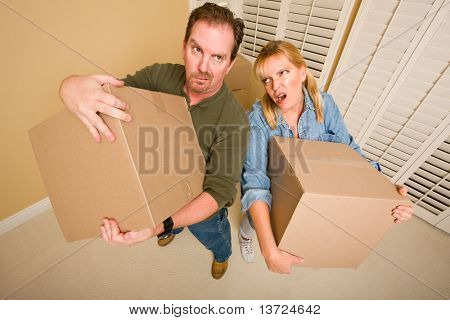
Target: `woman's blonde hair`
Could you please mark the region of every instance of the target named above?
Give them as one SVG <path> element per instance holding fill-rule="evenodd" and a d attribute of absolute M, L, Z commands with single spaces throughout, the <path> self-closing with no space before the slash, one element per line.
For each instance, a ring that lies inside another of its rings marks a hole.
<path fill-rule="evenodd" d="M 255 61 L 253 68 L 255 75 L 260 80 L 264 77 L 263 72 L 263 67 L 266 60 L 270 57 L 283 54 L 292 64 L 298 68 L 304 67 L 306 71 L 306 75 L 305 84 L 306 88 L 309 93 L 314 105 L 316 112 L 316 118 L 319 123 L 323 123 L 323 112 L 321 95 L 319 91 L 314 77 L 307 68 L 305 60 L 298 49 L 291 43 L 284 41 L 271 41 L 265 46 L 264 46 Z M 266 119 L 271 128 L 275 130 L 277 123 L 277 110 L 278 106 L 271 99 L 266 92 L 261 101 L 263 112 Z"/>

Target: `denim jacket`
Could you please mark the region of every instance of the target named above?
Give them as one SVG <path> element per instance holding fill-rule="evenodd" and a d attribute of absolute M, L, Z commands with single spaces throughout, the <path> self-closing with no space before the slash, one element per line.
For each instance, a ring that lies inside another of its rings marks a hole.
<path fill-rule="evenodd" d="M 284 119 L 279 113 L 277 127 L 272 131 L 264 116 L 260 102 L 256 102 L 248 114 L 250 128 L 250 139 L 241 181 L 242 195 L 241 203 L 242 207 L 242 211 L 247 211 L 254 202 L 258 200 L 266 202 L 270 209 L 272 198 L 270 191 L 270 180 L 267 174 L 268 156 L 268 149 L 269 141 L 272 136 L 294 137 L 294 133 Z M 307 90 L 303 87 L 305 108 L 298 122 L 298 134 L 300 139 L 341 143 L 347 144 L 362 156 L 367 159 L 362 152 L 360 148 L 355 142 L 353 138 L 348 132 L 338 107 L 329 93 L 322 93 L 323 109 L 324 119 L 323 123 L 318 123 L 316 119 L 315 108 L 312 100 Z M 376 162 L 370 161 L 371 165 L 381 172 L 380 165 Z"/>

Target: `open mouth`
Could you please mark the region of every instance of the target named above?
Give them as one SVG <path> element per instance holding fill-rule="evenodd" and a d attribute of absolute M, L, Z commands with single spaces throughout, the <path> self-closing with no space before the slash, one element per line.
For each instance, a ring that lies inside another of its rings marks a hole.
<path fill-rule="evenodd" d="M 283 101 L 287 96 L 286 94 L 282 93 L 280 94 L 275 97 L 276 103 L 279 103 Z"/>

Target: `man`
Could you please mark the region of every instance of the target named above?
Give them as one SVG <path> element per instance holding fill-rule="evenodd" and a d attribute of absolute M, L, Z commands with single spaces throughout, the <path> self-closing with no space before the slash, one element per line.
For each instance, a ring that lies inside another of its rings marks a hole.
<path fill-rule="evenodd" d="M 125 121 L 131 121 L 131 117 L 125 111 L 129 107 L 114 96 L 103 91 L 101 86 L 106 83 L 116 86 L 128 85 L 134 87 L 178 95 L 186 98 L 200 145 L 206 160 L 206 173 L 202 192 L 198 197 L 176 212 L 162 224 L 155 227 L 138 231 L 122 232 L 114 219 L 104 219 L 101 228 L 101 234 L 104 240 L 113 245 L 123 244 L 130 245 L 146 240 L 156 235 L 160 236 L 157 244 L 164 246 L 171 242 L 175 234 L 181 232 L 183 226 L 187 226 L 194 235 L 205 247 L 213 252 L 212 276 L 216 279 L 220 279 L 226 271 L 231 250 L 231 236 L 226 207 L 232 204 L 235 194 L 235 185 L 239 181 L 248 141 L 248 125 L 245 113 L 223 81 L 233 64 L 243 36 L 244 23 L 241 19 L 235 18 L 231 10 L 209 3 L 192 11 L 189 19 L 183 43 L 183 56 L 185 65 L 157 64 L 147 67 L 120 81 L 109 76 L 98 75 L 88 76 L 72 76 L 63 81 L 60 92 L 62 98 L 67 106 L 86 126 L 96 141 L 100 141 L 102 133 L 109 141 L 114 141 L 115 136 L 98 115 L 97 111 Z M 236 140 L 236 133 L 241 138 Z"/>

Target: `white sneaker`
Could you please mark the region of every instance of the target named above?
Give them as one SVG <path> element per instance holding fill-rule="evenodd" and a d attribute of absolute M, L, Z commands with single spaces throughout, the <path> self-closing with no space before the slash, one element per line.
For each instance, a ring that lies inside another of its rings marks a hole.
<path fill-rule="evenodd" d="M 242 233 L 238 232 L 239 235 L 238 235 L 240 247 L 241 256 L 245 262 L 250 263 L 254 262 L 254 254 L 252 242 L 252 239 L 244 239 L 241 234 Z"/>

